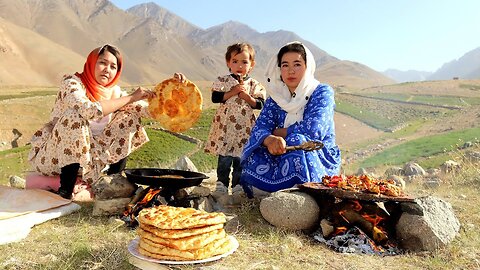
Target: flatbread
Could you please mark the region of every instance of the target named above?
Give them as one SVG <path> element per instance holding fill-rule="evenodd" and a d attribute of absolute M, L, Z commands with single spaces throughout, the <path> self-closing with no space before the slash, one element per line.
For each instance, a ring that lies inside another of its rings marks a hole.
<path fill-rule="evenodd" d="M 154 90 L 156 94 L 156 98 L 149 99 L 149 114 L 155 119 L 166 129 L 173 132 L 181 132 L 186 130 L 195 124 L 201 115 L 203 99 L 200 90 L 195 84 L 188 80 L 183 84 L 172 78 L 164 81 L 157 85 Z"/>
<path fill-rule="evenodd" d="M 139 223 L 153 226 L 162 229 L 187 229 L 203 227 L 209 225 L 226 224 L 226 215 L 220 212 L 214 212 L 210 213 L 192 208 L 187 208 L 162 205 L 153 207 L 142 209 L 138 215 L 138 219 Z"/>
<path fill-rule="evenodd" d="M 197 249 L 187 250 L 179 250 L 167 247 L 144 238 L 140 238 L 139 245 L 139 253 L 146 256 L 158 259 L 177 260 L 179 258 L 183 258 L 179 260 L 199 260 L 204 259 L 225 253 L 232 249 L 233 245 L 233 242 L 230 237 L 223 237 L 225 238 L 218 239 L 201 248 Z"/>
<path fill-rule="evenodd" d="M 223 224 L 210 225 L 202 227 L 195 228 L 189 229 L 160 229 L 156 227 L 150 225 L 139 223 L 139 227 L 145 231 L 149 232 L 153 234 L 158 237 L 170 239 L 176 239 L 188 237 L 210 232 L 223 228 Z"/>
<path fill-rule="evenodd" d="M 213 231 L 206 233 L 188 237 L 175 239 L 169 238 L 162 238 L 140 228 L 138 228 L 137 233 L 140 237 L 165 246 L 179 250 L 186 250 L 197 249 L 203 247 L 216 240 L 227 237 L 223 228 Z"/>

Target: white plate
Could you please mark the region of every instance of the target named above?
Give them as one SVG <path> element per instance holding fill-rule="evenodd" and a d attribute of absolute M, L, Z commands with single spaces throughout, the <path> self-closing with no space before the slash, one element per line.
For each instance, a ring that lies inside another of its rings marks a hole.
<path fill-rule="evenodd" d="M 128 251 L 134 256 L 140 259 L 151 262 L 162 264 L 180 265 L 185 264 L 193 264 L 210 262 L 215 261 L 228 256 L 237 250 L 239 244 L 236 238 L 230 235 L 228 236 L 233 243 L 232 249 L 225 253 L 212 257 L 200 260 L 182 261 L 162 260 L 156 259 L 149 257 L 143 255 L 138 252 L 138 244 L 140 239 L 138 237 L 132 240 L 128 245 Z"/>

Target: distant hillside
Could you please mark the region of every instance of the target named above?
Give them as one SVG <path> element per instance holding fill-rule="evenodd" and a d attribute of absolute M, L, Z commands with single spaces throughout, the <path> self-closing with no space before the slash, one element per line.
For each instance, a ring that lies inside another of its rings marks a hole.
<path fill-rule="evenodd" d="M 413 70 L 403 71 L 395 69 L 389 69 L 385 71 L 384 70 L 383 74 L 388 77 L 399 83 L 406 82 L 424 81 L 428 78 L 427 77 L 434 73 L 430 72 Z"/>
<path fill-rule="evenodd" d="M 153 3 L 142 4 L 123 11 L 107 0 L 85 1 L 57 0 L 0 0 L 0 25 L 2 32 L 0 39 L 0 85 L 15 85 L 20 83 L 27 85 L 57 85 L 61 75 L 82 70 L 85 59 L 90 50 L 105 43 L 117 45 L 124 54 L 125 67 L 121 84 L 154 84 L 161 81 L 175 72 L 184 72 L 190 79 L 210 81 L 228 72 L 225 62 L 224 55 L 227 46 L 233 43 L 247 41 L 255 47 L 257 54 L 256 59 L 257 63 L 252 75 L 262 81 L 268 60 L 287 42 L 298 40 L 305 43 L 315 56 L 317 63 L 317 70 L 324 70 L 327 65 L 329 72 L 317 73 L 320 79 L 354 87 L 374 86 L 389 81 L 385 76 L 360 64 L 352 69 L 344 68 L 345 63 L 292 32 L 283 30 L 261 33 L 242 23 L 231 21 L 205 29 L 200 28 L 163 8 Z M 17 72 L 17 66 L 22 69 Z"/>
<path fill-rule="evenodd" d="M 394 84 L 394 80 L 386 77 L 372 69 L 359 63 L 350 61 L 341 61 L 332 63 L 321 66 L 316 72 L 316 76 L 320 81 L 328 83 L 337 88 L 348 88 L 349 90 L 356 89 L 361 89 L 373 86 L 387 85 Z"/>
<path fill-rule="evenodd" d="M 480 79 L 480 47 L 467 53 L 461 57 L 457 60 L 453 60 L 450 62 L 445 64 L 439 69 L 434 73 L 428 77 L 428 80 L 440 80 L 451 79 L 455 77 L 462 79 Z"/>

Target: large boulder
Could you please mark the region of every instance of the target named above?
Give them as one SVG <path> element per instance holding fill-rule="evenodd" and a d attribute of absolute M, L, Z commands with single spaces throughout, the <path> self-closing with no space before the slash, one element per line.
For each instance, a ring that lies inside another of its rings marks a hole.
<path fill-rule="evenodd" d="M 272 193 L 269 197 L 264 198 L 260 203 L 260 211 L 263 217 L 271 224 L 277 227 L 295 230 L 307 230 L 312 228 L 318 224 L 320 209 L 314 198 L 308 194 L 298 191 L 292 191 L 288 192 L 282 191 Z"/>
<path fill-rule="evenodd" d="M 451 160 L 446 160 L 440 167 L 441 171 L 444 173 L 456 173 L 460 171 L 461 170 L 461 166 L 458 162 Z"/>
<path fill-rule="evenodd" d="M 196 172 L 198 172 L 198 170 L 194 163 L 186 156 L 182 156 L 176 163 L 175 165 L 175 169 L 180 170 Z"/>
<path fill-rule="evenodd" d="M 397 238 L 403 248 L 413 251 L 433 251 L 443 247 L 450 243 L 457 234 L 460 228 L 460 222 L 456 217 L 450 204 L 440 199 L 429 196 L 416 199 L 414 203 L 403 203 L 402 207 L 404 211 L 401 216 L 396 226 Z"/>
<path fill-rule="evenodd" d="M 92 183 L 92 190 L 95 194 L 95 198 L 101 200 L 117 198 L 127 198 L 131 197 L 137 189 L 136 185 L 132 184 L 129 180 L 121 174 L 119 173 L 117 174 L 107 175 L 103 176 L 96 182 Z"/>
<path fill-rule="evenodd" d="M 403 171 L 405 176 L 422 176 L 426 175 L 426 173 L 424 169 L 419 165 L 418 164 L 413 162 L 409 162 L 404 165 Z"/>

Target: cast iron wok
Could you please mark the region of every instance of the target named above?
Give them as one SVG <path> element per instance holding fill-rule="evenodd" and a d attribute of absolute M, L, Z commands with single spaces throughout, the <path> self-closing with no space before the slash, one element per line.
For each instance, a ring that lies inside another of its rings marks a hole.
<path fill-rule="evenodd" d="M 125 169 L 124 171 L 128 180 L 136 184 L 149 186 L 154 187 L 162 187 L 168 189 L 174 190 L 187 187 L 194 186 L 198 186 L 203 180 L 209 178 L 205 174 L 189 171 L 170 169 L 146 168 L 136 168 L 134 169 Z"/>

